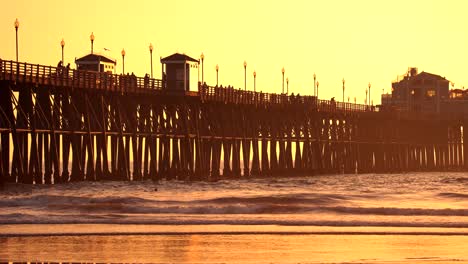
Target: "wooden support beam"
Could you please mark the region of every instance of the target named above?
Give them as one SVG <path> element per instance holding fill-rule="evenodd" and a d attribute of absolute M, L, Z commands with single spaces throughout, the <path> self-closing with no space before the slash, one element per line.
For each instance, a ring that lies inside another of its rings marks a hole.
<path fill-rule="evenodd" d="M 16 130 L 16 126 L 15 119 L 13 111 L 12 92 L 11 88 L 8 82 L 0 81 L 0 127 L 5 128 L 11 128 L 12 132 L 6 131 L 1 132 L 1 136 L 0 140 L 1 148 L 0 162 L 1 164 L 0 181 L 0 185 L 6 182 L 16 182 L 16 174 L 10 174 L 10 133 L 14 145 L 18 142 Z"/>

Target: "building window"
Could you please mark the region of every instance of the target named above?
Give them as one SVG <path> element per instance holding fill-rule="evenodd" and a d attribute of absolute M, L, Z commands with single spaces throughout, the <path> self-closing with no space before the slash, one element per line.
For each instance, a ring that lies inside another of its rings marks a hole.
<path fill-rule="evenodd" d="M 427 91 L 426 93 L 427 97 L 431 98 L 435 96 L 436 95 L 435 90 L 431 89 L 432 90 L 427 90 Z"/>

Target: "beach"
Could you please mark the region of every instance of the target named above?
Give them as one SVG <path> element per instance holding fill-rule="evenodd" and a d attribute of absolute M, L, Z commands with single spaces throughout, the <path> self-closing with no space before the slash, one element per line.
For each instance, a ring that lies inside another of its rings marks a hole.
<path fill-rule="evenodd" d="M 11 184 L 0 192 L 0 262 L 148 263 L 468 263 L 467 251 L 468 239 L 468 210 L 467 179 L 464 173 L 432 173 L 341 175 L 331 175 L 300 177 L 227 180 L 216 182 L 87 182 L 52 185 L 31 185 Z"/>

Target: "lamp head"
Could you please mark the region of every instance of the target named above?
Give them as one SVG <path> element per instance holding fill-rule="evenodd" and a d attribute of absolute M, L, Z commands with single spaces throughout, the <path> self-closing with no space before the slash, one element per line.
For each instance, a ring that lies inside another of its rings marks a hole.
<path fill-rule="evenodd" d="M 122 48 L 121 55 L 123 56 L 127 55 L 126 54 L 125 50 L 123 49 Z"/>
<path fill-rule="evenodd" d="M 14 25 L 15 29 L 18 29 L 19 27 L 19 21 L 16 17 L 15 23 L 14 21 Z"/>
<path fill-rule="evenodd" d="M 60 43 L 61 47 L 63 48 L 65 46 L 65 42 L 63 38 L 62 39 Z"/>
<path fill-rule="evenodd" d="M 93 42 L 95 39 L 95 35 L 94 37 L 93 31 L 90 36 L 90 40 Z"/>

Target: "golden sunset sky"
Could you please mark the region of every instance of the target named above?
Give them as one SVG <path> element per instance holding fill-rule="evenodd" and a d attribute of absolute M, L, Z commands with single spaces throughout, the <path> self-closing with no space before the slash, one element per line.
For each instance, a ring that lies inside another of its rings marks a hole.
<path fill-rule="evenodd" d="M 214 85 L 216 81 L 215 67 L 218 63 L 220 84 L 228 84 L 240 88 L 244 86 L 244 74 L 243 61 L 247 61 L 247 87 L 253 91 L 253 70 L 257 71 L 257 89 L 266 92 L 281 92 L 281 68 L 284 67 L 290 80 L 290 92 L 313 95 L 313 72 L 317 74 L 320 98 L 325 99 L 335 96 L 341 102 L 342 94 L 342 78 L 346 80 L 346 97 L 357 97 L 358 103 L 363 103 L 368 82 L 372 83 L 372 98 L 375 104 L 379 104 L 382 89 L 389 93 L 392 80 L 412 66 L 428 72 L 439 74 L 454 82 L 457 87 L 468 86 L 468 15 L 468 2 L 459 0 L 431 1 L 385 1 L 359 0 L 301 1 L 297 0 L 283 1 L 249 0 L 223 1 L 216 0 L 184 1 L 87 1 L 48 0 L 34 1 L 15 0 L 11 1 L 1 1 L 0 32 L 0 59 L 15 60 L 15 40 L 14 19 L 19 18 L 19 60 L 36 64 L 55 65 L 61 58 L 60 40 L 65 39 L 65 63 L 71 62 L 74 69 L 74 59 L 90 52 L 90 33 L 95 32 L 94 52 L 102 52 L 118 60 L 117 73 L 122 71 L 121 49 L 126 49 L 125 70 L 141 76 L 150 72 L 150 56 L 148 47 L 151 42 L 156 47 L 153 53 L 155 78 L 160 78 L 161 72 L 159 57 L 164 57 L 176 52 L 184 53 L 198 59 L 201 53 L 205 54 L 205 82 Z"/>

